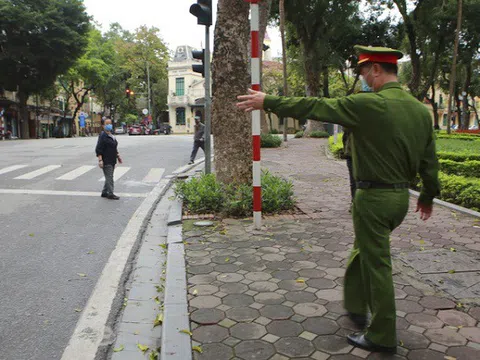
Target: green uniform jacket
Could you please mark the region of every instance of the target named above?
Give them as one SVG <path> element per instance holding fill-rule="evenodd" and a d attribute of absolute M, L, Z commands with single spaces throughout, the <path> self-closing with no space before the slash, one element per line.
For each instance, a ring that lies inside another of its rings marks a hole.
<path fill-rule="evenodd" d="M 357 181 L 370 181 L 390 184 L 401 183 L 410 183 L 419 172 L 423 182 L 423 188 L 419 201 L 426 205 L 431 204 L 440 191 L 438 176 L 438 160 L 436 154 L 431 115 L 425 106 L 401 88 L 400 83 L 392 82 L 384 85 L 380 91 L 373 93 L 362 93 L 336 99 L 320 98 L 289 98 L 267 95 L 264 101 L 265 110 L 273 112 L 282 117 L 304 118 L 339 124 L 351 129 L 352 154 L 354 169 L 354 176 Z"/>

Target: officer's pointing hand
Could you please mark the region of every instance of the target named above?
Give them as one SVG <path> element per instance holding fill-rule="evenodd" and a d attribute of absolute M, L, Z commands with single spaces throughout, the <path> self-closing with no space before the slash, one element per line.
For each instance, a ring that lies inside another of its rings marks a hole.
<path fill-rule="evenodd" d="M 267 94 L 249 89 L 248 91 L 249 95 L 242 95 L 237 97 L 238 101 L 237 106 L 240 110 L 244 110 L 246 112 L 250 112 L 254 110 L 259 110 L 263 109 L 264 100 L 266 95 Z"/>

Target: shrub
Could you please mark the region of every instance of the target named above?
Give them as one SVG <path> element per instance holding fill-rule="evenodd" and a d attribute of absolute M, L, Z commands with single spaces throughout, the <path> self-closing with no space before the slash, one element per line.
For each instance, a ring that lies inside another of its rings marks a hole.
<path fill-rule="evenodd" d="M 275 148 L 280 147 L 283 141 L 282 141 L 281 137 L 278 136 L 273 134 L 261 134 L 261 147 L 264 148 Z"/>
<path fill-rule="evenodd" d="M 309 137 L 316 138 L 329 138 L 330 134 L 325 131 L 312 131 L 309 135 Z"/>
<path fill-rule="evenodd" d="M 476 160 L 467 160 L 463 162 L 458 162 L 451 160 L 440 159 L 439 162 L 441 171 L 447 174 L 463 176 L 468 177 L 473 177 L 480 178 L 480 161 Z"/>
<path fill-rule="evenodd" d="M 334 157 L 343 159 L 345 156 L 343 150 L 343 141 L 342 143 L 343 134 L 338 134 L 337 144 L 334 143 L 334 138 L 333 136 L 329 137 L 329 148 L 330 152 L 334 155 Z"/>
<path fill-rule="evenodd" d="M 280 131 L 276 129 L 273 129 L 268 133 L 273 134 L 280 134 Z"/>
<path fill-rule="evenodd" d="M 475 160 L 480 161 L 480 154 L 470 153 L 459 152 L 443 151 L 437 151 L 438 158 L 441 159 L 448 160 L 452 160 L 458 162 L 462 162 L 470 160 Z"/>
<path fill-rule="evenodd" d="M 298 131 L 297 133 L 296 131 L 295 138 L 303 138 L 304 134 L 304 132 L 302 131 Z"/>
<path fill-rule="evenodd" d="M 440 173 L 439 177 L 441 184 L 441 199 L 445 201 L 478 211 L 480 208 L 480 179 L 446 174 Z"/>
<path fill-rule="evenodd" d="M 190 213 L 197 214 L 214 213 L 237 217 L 250 216 L 253 210 L 253 200 L 252 187 L 250 184 L 230 185 L 225 185 L 218 182 L 213 174 L 204 175 L 187 182 L 176 182 L 175 193 L 178 198 L 183 199 L 185 209 Z M 272 214 L 287 210 L 293 209 L 295 203 L 292 182 L 286 180 L 280 177 L 273 175 L 267 171 L 262 172 L 262 200 L 263 212 L 266 214 Z"/>

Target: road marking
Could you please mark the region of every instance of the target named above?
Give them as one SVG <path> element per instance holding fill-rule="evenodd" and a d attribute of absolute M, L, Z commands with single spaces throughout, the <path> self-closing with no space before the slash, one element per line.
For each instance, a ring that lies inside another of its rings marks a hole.
<path fill-rule="evenodd" d="M 15 165 L 13 166 L 7 167 L 0 170 L 0 175 L 10 172 L 27 167 L 27 165 Z"/>
<path fill-rule="evenodd" d="M 92 192 L 70 191 L 64 191 L 42 190 L 18 189 L 0 189 L 0 194 L 5 194 L 28 195 L 44 195 L 67 196 L 94 197 L 100 197 L 100 192 Z M 117 194 L 119 197 L 132 198 L 143 198 L 147 197 L 148 193 L 119 193 Z"/>
<path fill-rule="evenodd" d="M 110 317 L 111 312 L 115 310 L 118 289 L 124 282 L 124 273 L 136 244 L 141 239 L 142 231 L 160 198 L 163 196 L 171 181 L 164 179 L 157 184 L 133 215 L 111 254 L 93 291 L 84 309 L 73 334 L 62 356 L 61 360 L 92 360 L 96 358 L 100 347 L 105 343 L 105 339 L 112 336 L 113 332 L 111 327 L 112 321 Z"/>
<path fill-rule="evenodd" d="M 61 167 L 61 165 L 50 165 L 26 174 L 20 176 L 15 178 L 15 179 L 26 180 L 30 180 L 47 173 L 57 169 Z"/>
<path fill-rule="evenodd" d="M 147 175 L 143 180 L 143 182 L 150 183 L 157 183 L 161 180 L 165 170 L 164 168 L 152 168 Z"/>
<path fill-rule="evenodd" d="M 116 181 L 118 180 L 128 172 L 131 168 L 129 167 L 116 167 L 114 173 L 114 181 Z M 105 180 L 105 178 L 103 177 L 98 180 L 104 182 Z"/>
<path fill-rule="evenodd" d="M 62 176 L 57 178 L 56 180 L 73 180 L 86 173 L 91 170 L 95 168 L 95 166 L 82 166 Z"/>

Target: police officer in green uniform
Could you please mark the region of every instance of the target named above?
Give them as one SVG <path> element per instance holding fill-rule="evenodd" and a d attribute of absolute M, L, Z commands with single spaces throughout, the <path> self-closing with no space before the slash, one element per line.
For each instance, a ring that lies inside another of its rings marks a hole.
<path fill-rule="evenodd" d="M 248 95 L 239 96 L 238 107 L 246 112 L 262 108 L 275 113 L 282 117 L 305 118 L 339 124 L 351 130 L 353 170 L 357 190 L 355 195 L 352 213 L 355 233 L 355 241 L 345 276 L 345 307 L 353 321 L 360 327 L 366 327 L 368 311 L 372 312 L 370 324 L 361 332 L 348 336 L 349 343 L 369 351 L 396 353 L 396 314 L 389 237 L 392 231 L 401 224 L 408 211 L 409 201 L 408 185 L 419 172 L 423 182 L 423 188 L 416 206 L 422 220 L 426 220 L 431 216 L 433 200 L 439 193 L 438 167 L 431 115 L 425 106 L 401 88 L 397 76 L 397 61 L 403 56 L 400 51 L 387 48 L 354 46 L 359 55 L 358 70 L 364 83 L 374 90 L 369 93 L 361 93 L 337 99 L 319 98 L 289 98 L 269 95 L 251 90 Z"/>

